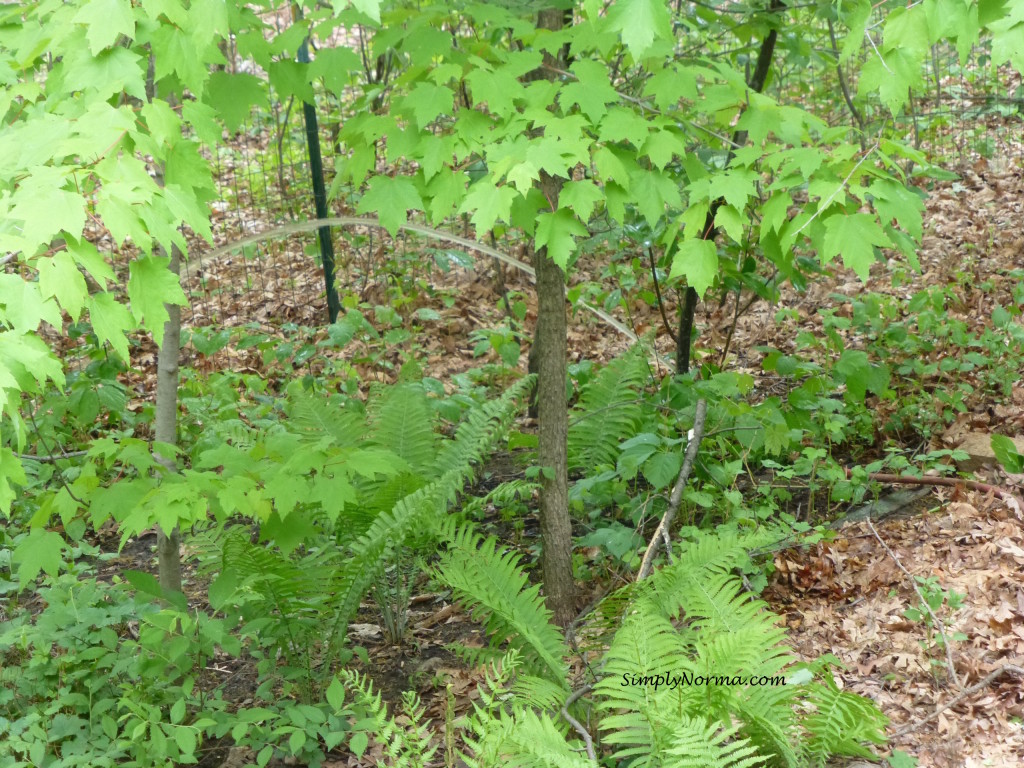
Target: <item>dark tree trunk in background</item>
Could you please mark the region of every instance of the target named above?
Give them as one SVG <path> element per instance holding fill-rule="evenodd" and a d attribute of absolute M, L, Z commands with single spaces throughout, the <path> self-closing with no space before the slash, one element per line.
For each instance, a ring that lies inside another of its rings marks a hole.
<path fill-rule="evenodd" d="M 682 304 L 680 308 L 678 333 L 676 341 L 676 373 L 681 375 L 688 373 L 691 361 L 691 349 L 694 317 L 698 299 L 696 291 L 691 287 L 687 287 Z M 762 42 L 754 71 L 750 76 L 748 87 L 759 94 L 763 90 L 769 71 L 777 39 L 777 30 L 773 27 Z M 717 233 L 714 223 L 717 212 L 723 202 L 719 199 L 712 202 L 700 238 L 704 240 L 714 240 Z M 734 133 L 729 154 L 726 160 L 725 167 L 729 165 L 733 157 L 733 150 L 746 143 L 747 135 L 745 131 L 739 130 Z M 774 14 L 784 7 L 780 0 L 772 0 L 768 10 Z"/>

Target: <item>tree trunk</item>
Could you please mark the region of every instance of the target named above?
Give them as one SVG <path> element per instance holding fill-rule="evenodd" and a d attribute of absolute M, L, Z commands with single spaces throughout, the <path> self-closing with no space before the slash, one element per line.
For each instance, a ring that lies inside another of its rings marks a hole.
<path fill-rule="evenodd" d="M 177 446 L 177 396 L 181 325 L 180 306 L 165 304 L 169 319 L 165 322 L 163 340 L 158 352 L 156 405 L 154 431 L 154 441 Z M 180 533 L 176 526 L 172 531 L 166 531 L 157 526 L 157 550 L 159 583 L 163 589 L 178 592 L 182 591 L 182 567 L 180 553 Z M 146 84 L 146 98 L 151 102 L 157 98 L 154 57 L 150 54 Z M 176 277 L 180 276 L 181 251 L 172 244 L 171 248 L 169 268 Z M 163 457 L 157 453 L 156 459 L 170 472 L 177 471 L 173 457 Z M 164 165 L 156 162 L 154 179 L 158 186 L 164 187 Z M 158 246 L 159 255 L 167 255 L 166 250 Z M 169 102 L 174 107 L 174 99 Z"/>
<path fill-rule="evenodd" d="M 537 371 L 538 460 L 542 470 L 540 498 L 540 526 L 542 541 L 541 563 L 546 604 L 553 611 L 555 623 L 566 628 L 575 619 L 575 585 L 572 568 L 572 527 L 568 504 L 567 456 L 568 417 L 566 395 L 567 367 L 567 330 L 565 282 L 562 270 L 547 255 L 545 248 L 534 252 L 538 304 L 538 315 L 531 357 L 535 358 Z M 548 8 L 538 14 L 538 28 L 561 30 L 565 20 L 565 10 Z M 546 199 L 555 206 L 563 183 L 561 179 L 542 173 L 538 184 Z M 555 66 L 563 63 L 545 53 L 545 62 Z"/>
<path fill-rule="evenodd" d="M 181 323 L 179 306 L 168 304 L 166 308 L 170 318 L 165 322 L 163 340 L 158 353 L 156 405 L 154 437 L 155 441 L 176 445 L 178 369 L 179 365 Z M 176 528 L 168 532 L 158 528 L 157 549 L 159 578 L 162 589 L 180 592 L 182 588 L 182 567 L 180 555 L 180 531 Z M 175 245 L 171 247 L 169 270 L 179 276 L 181 253 Z M 173 458 L 158 457 L 159 462 L 174 472 L 176 468 Z"/>
<path fill-rule="evenodd" d="M 696 307 L 699 299 L 694 288 L 688 286 L 680 310 L 678 334 L 676 341 L 676 373 L 680 375 L 686 374 L 690 369 L 693 325 Z M 767 79 L 777 39 L 777 29 L 772 28 L 762 42 L 754 70 L 748 82 L 748 87 L 758 93 L 762 91 Z M 712 201 L 700 239 L 713 241 L 716 236 L 715 217 L 723 201 L 720 199 Z M 733 135 L 729 153 L 726 159 L 724 167 L 728 167 L 733 158 L 735 149 L 746 143 L 747 131 L 737 130 Z M 769 12 L 780 12 L 784 7 L 780 0 L 771 0 Z"/>
<path fill-rule="evenodd" d="M 541 561 L 546 602 L 559 626 L 568 626 L 575 617 L 575 586 L 572 570 L 572 528 L 568 505 L 567 452 L 568 417 L 566 395 L 567 365 L 567 330 L 565 284 L 563 272 L 542 249 L 535 253 L 536 285 L 538 300 L 538 316 L 534 342 L 537 353 L 538 460 L 542 470 L 540 501 L 540 527 L 542 539 Z M 549 177 L 541 180 L 544 186 L 556 181 Z"/>

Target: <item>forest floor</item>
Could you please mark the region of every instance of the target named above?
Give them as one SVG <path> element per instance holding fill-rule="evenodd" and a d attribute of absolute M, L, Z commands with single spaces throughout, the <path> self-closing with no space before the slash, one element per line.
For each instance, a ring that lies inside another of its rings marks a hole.
<path fill-rule="evenodd" d="M 808 659 L 831 653 L 846 667 L 836 671 L 842 687 L 872 698 L 891 719 L 892 747 L 917 757 L 922 768 L 1024 765 L 1024 677 L 1005 673 L 973 691 L 971 687 L 1005 665 L 1024 667 L 1024 518 L 992 495 L 959 488 L 934 488 L 907 516 L 845 525 L 829 543 L 777 553 L 775 576 L 763 596 L 785 621 L 794 651 Z M 1015 306 L 1010 290 L 1020 278 L 1007 273 L 1024 267 L 1024 177 L 1019 144 L 1006 154 L 1012 161 L 979 161 L 954 182 L 936 183 L 927 201 L 924 238 L 919 254 L 922 270 L 894 289 L 890 265 L 878 264 L 866 286 L 838 264 L 803 293 L 787 287 L 777 305 L 757 303 L 736 319 L 732 302 L 705 301 L 698 312 L 698 354 L 731 369 L 761 376 L 759 345 L 793 353 L 797 331 L 821 332 L 821 309 L 849 310 L 849 301 L 868 290 L 908 297 L 925 286 L 956 285 L 960 318 L 980 326 L 988 322 L 994 305 Z M 527 302 L 526 326 L 532 327 L 536 309 L 527 277 L 486 264 L 478 272 L 461 268 L 427 270 L 414 276 L 422 290 L 409 298 L 402 314 L 431 307 L 412 339 L 381 351 L 345 349 L 366 382 L 381 379 L 381 365 L 414 353 L 426 374 L 446 382 L 490 359 L 474 356 L 472 331 L 498 327 L 507 321 L 499 285 Z M 307 298 L 322 293 L 322 278 L 299 239 L 291 238 L 256 261 L 232 256 L 210 264 L 194 258 L 185 274 L 194 303 L 184 319 L 190 327 L 252 324 L 293 344 L 301 328 L 323 326 L 324 306 Z M 460 711 L 470 706 L 479 675 L 462 667 L 442 645 L 451 641 L 478 642 L 468 617 L 429 594 L 414 599 L 410 639 L 400 648 L 385 643 L 371 615 L 353 627 L 358 643 L 370 649 L 369 671 L 390 701 L 407 687 L 418 688 L 435 722 L 444 723 L 445 685 L 449 685 Z M 361 232 L 339 251 L 339 282 L 371 305 L 388 303 L 390 276 L 373 269 L 411 246 Z M 1024 382 L 1016 382 L 1009 403 L 976 403 L 926 449 L 953 448 L 966 431 L 1024 434 Z M 570 319 L 570 361 L 609 359 L 631 345 L 629 336 L 580 310 Z M 935 578 L 941 589 L 965 594 L 962 609 L 943 612 L 950 655 L 923 622 L 905 619 L 904 611 L 920 603 L 913 577 Z M 617 319 L 639 336 L 655 332 L 658 352 L 667 357 L 673 347 L 657 309 L 638 301 Z M 189 363 L 203 370 L 264 370 L 259 351 L 228 346 L 209 357 L 194 355 Z M 983 468 L 977 478 L 1019 490 L 1024 480 Z M 248 232 L 262 227 L 243 221 L 237 210 L 224 212 L 225 231 Z M 151 388 L 145 359 L 156 351 L 142 349 L 142 377 L 132 383 L 139 395 Z M 372 750 L 362 761 L 340 756 L 324 765 L 374 765 Z M 789 320 L 775 322 L 779 307 L 797 311 Z M 324 338 L 323 330 L 310 331 L 304 342 Z M 438 296 L 454 297 L 447 305 L 431 303 Z M 494 466 L 489 472 L 518 471 L 515 467 Z M 664 361 L 655 375 L 669 374 Z M 956 701 L 927 723 L 924 719 Z M 527 367 L 524 347 L 519 368 Z"/>

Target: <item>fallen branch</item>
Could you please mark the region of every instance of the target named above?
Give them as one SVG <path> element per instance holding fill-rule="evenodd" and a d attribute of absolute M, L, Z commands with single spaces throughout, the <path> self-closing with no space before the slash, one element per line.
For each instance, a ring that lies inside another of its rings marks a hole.
<path fill-rule="evenodd" d="M 681 505 L 683 492 L 696 459 L 700 443 L 704 434 L 707 411 L 707 401 L 702 398 L 697 401 L 693 426 L 688 435 L 688 440 L 683 463 L 670 495 L 668 506 L 645 552 L 636 578 L 638 582 L 650 575 L 653 567 L 653 561 L 658 552 L 660 541 L 665 540 L 666 552 L 670 552 L 669 547 L 669 529 Z"/>
<path fill-rule="evenodd" d="M 920 477 L 899 475 L 883 473 L 867 473 L 868 479 L 883 483 L 928 486 L 958 487 L 990 493 L 1010 505 L 1019 514 L 1024 511 L 1024 501 L 1008 490 L 992 484 L 960 478 L 924 476 Z M 852 478 L 852 471 L 847 467 L 846 472 L 847 478 Z"/>
<path fill-rule="evenodd" d="M 62 460 L 87 455 L 89 451 L 83 450 L 78 450 L 59 454 L 45 455 L 41 456 L 28 454 L 14 454 L 17 459 L 24 460 L 33 461 L 41 463 L 53 463 Z"/>
<path fill-rule="evenodd" d="M 592 686 L 588 684 L 575 691 L 569 696 L 561 710 L 561 714 L 570 724 L 576 732 L 580 735 L 584 742 L 588 756 L 592 760 L 596 762 L 597 757 L 592 738 L 588 731 L 568 712 L 568 708 L 584 695 L 592 690 Z"/>
<path fill-rule="evenodd" d="M 973 685 L 964 690 L 958 695 L 926 717 L 899 729 L 890 735 L 890 739 L 894 739 L 915 731 L 936 719 L 944 712 L 954 707 L 962 701 L 975 693 L 991 684 L 994 680 L 1007 673 L 1012 673 L 1024 678 L 1024 668 L 1015 665 L 1007 664 L 998 668 Z"/>
<path fill-rule="evenodd" d="M 864 521 L 875 538 L 898 567 L 908 578 L 921 604 L 930 616 L 932 623 L 936 628 L 940 635 L 945 652 L 949 674 L 956 687 L 962 688 L 956 672 L 950 643 L 945 632 L 943 623 L 939 620 L 921 591 L 916 580 L 905 567 L 897 555 L 885 542 L 877 532 L 869 517 Z"/>

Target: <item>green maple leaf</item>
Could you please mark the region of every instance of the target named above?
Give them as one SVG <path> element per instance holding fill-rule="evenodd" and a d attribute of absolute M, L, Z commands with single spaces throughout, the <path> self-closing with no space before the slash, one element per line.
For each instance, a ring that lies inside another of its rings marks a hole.
<path fill-rule="evenodd" d="M 381 19 L 380 12 L 380 0 L 332 0 L 331 5 L 336 15 L 343 10 L 350 6 L 367 16 L 376 23 L 380 23 Z"/>
<path fill-rule="evenodd" d="M 236 131 L 248 118 L 254 107 L 268 108 L 269 104 L 268 96 L 264 82 L 256 76 L 247 74 L 232 74 L 225 72 L 214 72 L 210 75 L 207 100 L 217 109 L 229 131 Z"/>
<path fill-rule="evenodd" d="M 592 182 L 587 180 L 568 182 L 563 186 L 559 196 L 559 208 L 570 208 L 582 222 L 589 221 L 595 208 L 604 198 L 602 191 Z"/>
<path fill-rule="evenodd" d="M 610 147 L 601 147 L 594 154 L 593 162 L 599 176 L 604 182 L 615 182 L 621 187 L 628 190 L 631 177 L 640 170 L 635 160 L 626 153 L 620 152 Z"/>
<path fill-rule="evenodd" d="M 513 74 L 509 68 L 503 68 L 496 71 L 492 71 L 479 67 L 467 74 L 465 79 L 477 101 L 486 104 L 488 112 L 501 118 L 508 118 L 516 109 L 516 101 L 525 97 L 527 91 L 522 84 Z"/>
<path fill-rule="evenodd" d="M 168 269 L 170 259 L 166 257 L 145 257 L 131 262 L 128 293 L 133 313 L 138 322 L 153 333 L 155 343 L 159 346 L 163 341 L 164 324 L 169 318 L 165 304 L 186 305 L 187 301 L 181 288 L 179 277 Z"/>
<path fill-rule="evenodd" d="M 282 520 L 293 511 L 296 505 L 307 500 L 310 494 L 309 484 L 306 477 L 296 474 L 286 466 L 265 482 L 265 489 L 269 497 L 273 499 L 275 509 Z"/>
<path fill-rule="evenodd" d="M 63 231 L 75 237 L 80 236 L 85 223 L 85 208 L 83 198 L 77 193 L 63 188 L 67 183 L 70 170 L 51 167 L 38 167 L 20 183 L 13 197 L 14 205 L 7 216 L 12 219 L 19 219 L 23 222 L 21 236 L 23 242 L 22 249 L 32 253 L 40 246 L 48 246 L 51 240 Z"/>
<path fill-rule="evenodd" d="M 569 260 L 576 250 L 576 244 L 575 237 L 584 237 L 588 235 L 588 230 L 569 210 L 561 209 L 553 213 L 546 213 L 538 216 L 535 237 L 535 243 L 538 248 L 545 247 L 549 258 L 565 271 Z"/>
<path fill-rule="evenodd" d="M 918 87 L 922 81 L 922 67 L 924 59 L 924 52 L 911 49 L 894 49 L 881 54 L 872 51 L 861 73 L 858 85 L 858 95 L 865 95 L 877 90 L 881 99 L 895 116 L 906 106 L 909 97 L 908 90 Z"/>
<path fill-rule="evenodd" d="M 64 87 L 67 92 L 83 91 L 105 99 L 118 93 L 123 92 L 142 101 L 146 101 L 145 80 L 146 68 L 140 55 L 121 46 L 117 46 L 93 55 L 84 48 L 70 58 L 64 71 Z"/>
<path fill-rule="evenodd" d="M 320 48 L 316 53 L 316 58 L 310 65 L 309 74 L 311 79 L 317 79 L 322 78 L 327 89 L 333 93 L 341 93 L 349 84 L 351 80 L 351 72 L 362 71 L 362 63 L 357 53 L 345 45 L 333 48 Z"/>
<path fill-rule="evenodd" d="M 634 174 L 631 181 L 630 190 L 634 203 L 640 212 L 651 226 L 655 226 L 665 213 L 666 206 L 677 208 L 681 207 L 681 200 L 678 187 L 668 175 L 659 171 L 642 171 Z"/>
<path fill-rule="evenodd" d="M 481 180 L 471 185 L 463 203 L 459 209 L 459 213 L 471 213 L 471 220 L 480 236 L 492 229 L 497 220 L 507 221 L 510 213 L 512 202 L 518 193 L 508 185 L 498 187 L 486 180 Z"/>
<path fill-rule="evenodd" d="M 667 38 L 671 36 L 671 17 L 668 4 L 662 0 L 618 0 L 612 5 L 609 15 L 610 27 L 621 34 L 623 42 L 635 59 L 641 58 L 652 46 L 657 38 Z"/>
<path fill-rule="evenodd" d="M 93 244 L 85 240 L 79 241 L 72 239 L 66 239 L 68 252 L 76 264 L 90 274 L 97 283 L 105 290 L 108 281 L 113 283 L 116 279 L 113 270 Z"/>
<path fill-rule="evenodd" d="M 844 265 L 854 270 L 861 280 L 867 280 L 871 264 L 875 261 L 873 246 L 884 247 L 891 246 L 891 242 L 874 217 L 868 214 L 848 214 L 838 213 L 830 216 L 824 221 L 825 233 L 821 258 L 822 264 L 828 264 L 836 255 L 841 254 Z"/>
<path fill-rule="evenodd" d="M 20 393 L 24 390 L 31 391 L 30 376 L 41 386 L 49 379 L 62 387 L 65 381 L 61 363 L 52 353 L 44 341 L 33 333 L 25 333 L 10 331 L 0 331 L 0 415 L 10 406 L 20 402 Z M 16 411 L 10 414 L 17 424 Z"/>
<path fill-rule="evenodd" d="M 35 262 L 38 269 L 39 288 L 43 298 L 54 296 L 76 323 L 79 317 L 85 302 L 88 291 L 86 283 L 71 255 L 66 251 L 58 251 L 51 257 L 42 257 Z"/>
<path fill-rule="evenodd" d="M 1016 19 L 1007 19 L 991 24 L 989 28 L 993 32 L 992 47 L 992 62 L 996 66 L 1008 61 L 1018 73 L 1024 71 L 1024 23 L 1020 23 L 1021 12 L 1017 5 Z"/>
<path fill-rule="evenodd" d="M 683 240 L 673 258 L 670 277 L 684 276 L 688 285 L 694 288 L 701 297 L 713 283 L 718 273 L 718 256 L 716 247 L 714 242 L 697 238 L 688 238 Z"/>
<path fill-rule="evenodd" d="M 870 184 L 869 191 L 874 198 L 873 204 L 882 222 L 887 224 L 895 219 L 904 230 L 916 239 L 920 239 L 923 232 L 922 213 L 924 209 L 924 203 L 921 197 L 912 190 L 892 179 L 876 179 Z"/>
<path fill-rule="evenodd" d="M 739 211 L 729 204 L 718 208 L 715 219 L 715 225 L 727 234 L 731 240 L 737 243 L 741 243 L 744 229 L 746 225 L 746 221 Z"/>
<path fill-rule="evenodd" d="M 94 55 L 115 44 L 120 35 L 134 39 L 135 31 L 135 23 L 130 0 L 92 0 L 83 5 L 73 19 L 74 23 L 84 24 L 86 28 L 86 37 L 89 42 L 90 52 Z"/>
<path fill-rule="evenodd" d="M 569 107 L 577 105 L 585 116 L 594 123 L 601 120 L 607 112 L 607 105 L 618 101 L 619 95 L 609 82 L 607 69 L 604 65 L 590 59 L 582 59 L 574 62 L 569 69 L 577 76 L 577 81 L 566 83 L 560 91 L 558 99 L 563 111 L 568 111 Z"/>
<path fill-rule="evenodd" d="M 527 148 L 525 157 L 527 161 L 535 167 L 548 173 L 553 176 L 567 177 L 568 163 L 563 153 L 564 146 L 559 140 L 550 136 L 544 136 L 529 142 Z"/>
<path fill-rule="evenodd" d="M 357 211 L 361 213 L 376 213 L 381 223 L 391 236 L 395 236 L 401 225 L 407 221 L 409 209 L 423 211 L 423 201 L 412 180 L 406 177 L 397 177 L 377 176 L 370 181 L 366 192 L 358 204 Z"/>
<path fill-rule="evenodd" d="M 135 324 L 129 311 L 110 294 L 105 291 L 92 296 L 89 303 L 90 320 L 94 331 L 101 343 L 108 342 L 125 362 L 129 362 L 128 341 L 126 335 L 126 331 L 134 329 Z"/>
<path fill-rule="evenodd" d="M 653 100 L 656 106 L 662 110 L 674 109 L 678 107 L 680 100 L 685 99 L 693 101 L 698 98 L 697 77 L 693 70 L 687 67 L 679 66 L 670 66 L 654 73 L 647 81 L 644 88 L 644 96 Z"/>
<path fill-rule="evenodd" d="M 0 273 L 0 307 L 0 318 L 15 331 L 24 332 L 34 332 L 44 320 L 56 329 L 62 326 L 59 309 L 55 301 L 42 297 L 38 283 L 26 281 L 18 275 Z"/>
<path fill-rule="evenodd" d="M 452 214 L 458 204 L 463 201 L 466 191 L 464 175 L 446 167 L 442 167 L 427 186 L 427 195 L 431 220 L 435 225 L 439 224 Z"/>
<path fill-rule="evenodd" d="M 22 464 L 11 450 L 5 447 L 0 447 L 0 513 L 9 518 L 12 502 L 17 497 L 10 483 L 24 485 L 27 481 Z"/>
<path fill-rule="evenodd" d="M 509 183 L 515 187 L 522 194 L 526 194 L 540 178 L 540 169 L 531 161 L 527 161 L 515 165 L 508 170 L 505 175 Z"/>
<path fill-rule="evenodd" d="M 756 195 L 756 183 L 759 179 L 758 174 L 748 169 L 735 169 L 716 174 L 710 178 L 709 187 L 709 193 L 712 199 L 720 197 L 738 210 L 743 210 L 748 199 Z"/>
<path fill-rule="evenodd" d="M 762 238 L 771 231 L 778 232 L 787 219 L 789 208 L 793 202 L 791 196 L 785 191 L 773 194 L 761 208 L 761 228 Z"/>
<path fill-rule="evenodd" d="M 660 130 L 650 134 L 641 148 L 641 154 L 647 156 L 655 167 L 661 170 L 675 157 L 682 157 L 686 152 L 685 142 L 676 132 L 668 130 Z"/>
<path fill-rule="evenodd" d="M 197 197 L 196 193 L 205 191 L 199 186 L 185 186 L 168 183 L 160 192 L 167 209 L 171 214 L 170 220 L 157 218 L 161 212 L 166 217 L 166 211 L 153 212 L 154 216 L 145 218 L 147 225 L 161 243 L 178 243 L 182 250 L 187 250 L 187 246 L 177 226 L 184 221 L 198 234 L 212 244 L 213 239 L 210 223 L 209 209 Z"/>
<path fill-rule="evenodd" d="M 19 583 L 23 587 L 33 581 L 41 571 L 52 577 L 58 574 L 62 560 L 62 555 L 65 546 L 63 538 L 58 533 L 37 528 L 33 530 L 18 543 L 11 555 L 12 564 L 17 566 Z"/>
<path fill-rule="evenodd" d="M 347 504 L 351 504 L 357 502 L 357 495 L 354 488 L 346 475 L 340 471 L 332 475 L 320 474 L 312 486 L 312 492 L 308 501 L 319 504 L 332 523 L 336 522 Z"/>
<path fill-rule="evenodd" d="M 610 110 L 601 122 L 599 136 L 602 141 L 611 142 L 629 141 L 636 147 L 643 146 L 648 137 L 649 125 L 645 119 L 628 109 L 617 107 Z"/>
<path fill-rule="evenodd" d="M 450 88 L 426 82 L 421 82 L 406 96 L 400 101 L 400 109 L 411 113 L 418 127 L 422 129 L 434 121 L 438 116 L 449 114 L 453 111 L 454 95 Z"/>
<path fill-rule="evenodd" d="M 201 97 L 210 72 L 205 64 L 206 59 L 197 45 L 197 41 L 191 33 L 172 25 L 163 24 L 156 28 L 151 37 L 155 74 L 158 80 L 175 74 L 182 81 L 196 97 Z"/>

